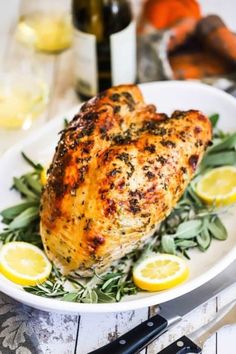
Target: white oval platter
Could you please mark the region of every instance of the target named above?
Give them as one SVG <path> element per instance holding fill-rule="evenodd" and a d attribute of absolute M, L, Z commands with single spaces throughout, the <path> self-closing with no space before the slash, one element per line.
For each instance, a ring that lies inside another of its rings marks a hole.
<path fill-rule="evenodd" d="M 68 302 L 40 297 L 26 292 L 21 288 L 0 275 L 0 290 L 15 299 L 36 308 L 44 310 L 70 313 L 101 312 L 114 312 L 142 308 L 170 300 L 189 292 L 206 283 L 226 268 L 230 263 L 236 259 L 236 210 L 235 208 L 223 219 L 228 231 L 229 236 L 226 241 L 213 241 L 211 247 L 205 253 L 195 250 L 190 252 L 191 259 L 189 263 L 191 271 L 191 275 L 188 281 L 170 290 L 154 293 L 141 292 L 136 295 L 124 297 L 120 303 L 87 304 Z M 152 103 L 156 105 L 159 112 L 170 114 L 177 109 L 181 110 L 198 109 L 207 114 L 220 113 L 220 127 L 227 131 L 236 131 L 236 99 L 217 89 L 195 82 L 185 82 L 172 81 L 168 82 L 150 83 L 139 85 L 147 103 Z M 63 118 L 71 119 L 79 109 L 79 105 L 68 112 L 61 112 L 61 116 L 54 119 L 24 141 L 19 143 L 6 152 L 0 160 L 0 210 L 13 204 L 19 200 L 18 194 L 10 189 L 13 176 L 19 176 L 30 168 L 21 157 L 20 152 L 24 151 L 29 157 L 47 166 L 53 155 L 58 139 L 58 133 L 63 127 Z"/>

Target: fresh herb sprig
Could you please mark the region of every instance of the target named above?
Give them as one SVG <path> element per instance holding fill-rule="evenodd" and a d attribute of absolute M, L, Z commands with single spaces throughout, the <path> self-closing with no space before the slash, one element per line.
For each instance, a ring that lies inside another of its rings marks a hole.
<path fill-rule="evenodd" d="M 183 253 L 188 258 L 187 250 L 197 247 L 201 251 L 206 251 L 209 247 L 213 238 L 220 240 L 225 240 L 227 237 L 227 231 L 220 219 L 218 215 L 219 211 L 213 208 L 209 208 L 199 199 L 194 190 L 192 184 L 190 184 L 180 201 L 170 214 L 161 224 L 158 233 L 159 238 L 161 237 L 160 245 L 157 249 L 161 252 L 175 254 L 179 252 Z"/>
<path fill-rule="evenodd" d="M 222 166 L 227 165 L 236 165 L 236 133 L 226 133 L 216 127 L 219 119 L 219 115 L 214 113 L 210 118 L 213 128 L 213 144 L 208 150 L 204 157 L 198 170 L 198 174 L 203 172 L 208 169 Z"/>
<path fill-rule="evenodd" d="M 209 117 L 211 121 L 213 129 L 213 145 L 207 151 L 197 171 L 194 179 L 187 188 L 179 202 L 168 217 L 161 223 L 160 228 L 157 234 L 161 241 L 159 247 L 157 244 L 156 249 L 162 252 L 174 254 L 180 252 L 188 258 L 187 250 L 197 247 L 201 251 L 206 251 L 209 247 L 213 238 L 224 241 L 227 237 L 227 231 L 218 215 L 225 211 L 212 207 L 210 208 L 196 195 L 194 186 L 197 180 L 210 169 L 226 165 L 236 165 L 236 133 L 231 134 L 222 132 L 217 126 L 219 119 L 219 114 L 215 114 Z"/>
<path fill-rule="evenodd" d="M 190 186 L 189 186 L 182 198 L 167 219 L 162 222 L 160 228 L 149 241 L 143 249 L 136 250 L 127 255 L 114 265 L 107 273 L 100 275 L 95 274 L 91 279 L 82 281 L 76 275 L 67 277 L 63 277 L 55 267 L 49 279 L 41 285 L 25 288 L 26 291 L 45 297 L 52 297 L 60 298 L 65 301 L 69 301 L 87 303 L 92 303 L 115 302 L 120 301 L 123 296 L 127 295 L 136 294 L 138 290 L 132 280 L 132 270 L 137 262 L 154 252 L 160 252 L 176 254 L 180 252 L 189 258 L 187 252 L 188 249 L 196 247 L 202 251 L 206 251 L 209 248 L 212 238 L 223 240 L 227 238 L 227 232 L 224 226 L 214 210 L 209 210 L 200 200 Z M 74 286 L 74 290 L 65 290 L 69 283 Z"/>
<path fill-rule="evenodd" d="M 125 295 L 135 294 L 137 292 L 137 288 L 134 284 L 131 278 L 131 262 L 130 262 L 129 256 L 123 258 L 117 265 L 104 274 L 100 275 L 95 274 L 92 278 L 82 280 L 75 274 L 68 276 L 63 276 L 54 265 L 50 278 L 43 283 L 35 286 L 24 287 L 26 291 L 39 296 L 50 298 L 59 298 L 63 301 L 79 302 L 86 303 L 95 303 L 118 302 Z"/>
<path fill-rule="evenodd" d="M 132 280 L 132 270 L 136 263 L 153 252 L 161 252 L 177 254 L 181 253 L 189 258 L 187 251 L 192 248 L 197 248 L 201 251 L 206 251 L 209 247 L 213 238 L 224 241 L 227 237 L 227 232 L 219 216 L 219 211 L 213 207 L 209 208 L 199 198 L 195 192 L 194 185 L 196 180 L 209 169 L 223 165 L 236 165 L 236 134 L 225 134 L 216 127 L 220 116 L 216 114 L 210 117 L 214 130 L 213 145 L 208 150 L 196 174 L 195 180 L 189 185 L 181 199 L 171 213 L 160 225 L 159 229 L 143 248 L 133 251 L 111 267 L 108 272 L 101 275 L 94 274 L 92 278 L 81 280 L 76 273 L 64 277 L 54 265 L 50 278 L 41 285 L 26 287 L 25 291 L 48 298 L 58 298 L 65 301 L 69 301 L 89 303 L 120 301 L 123 296 L 134 294 L 138 291 Z M 39 206 L 42 187 L 40 179 L 43 167 L 30 160 L 26 155 L 22 154 L 23 157 L 34 170 L 18 178 L 14 178 L 13 188 L 20 193 L 24 201 L 20 204 L 3 210 L 0 214 L 3 218 L 2 223 L 6 225 L 0 237 L 4 243 L 16 240 L 21 240 L 35 244 L 42 247 L 39 231 Z"/>
<path fill-rule="evenodd" d="M 43 248 L 39 230 L 39 217 L 40 197 L 42 189 L 42 185 L 40 179 L 43 168 L 40 164 L 36 164 L 23 153 L 22 156 L 27 163 L 33 168 L 32 172 L 25 174 L 18 178 L 14 177 L 12 188 L 19 192 L 24 202 L 8 208 L 0 212 L 2 219 L 2 223 L 6 225 L 2 232 L 0 234 L 0 240 L 4 243 L 15 241 L 25 241 Z"/>

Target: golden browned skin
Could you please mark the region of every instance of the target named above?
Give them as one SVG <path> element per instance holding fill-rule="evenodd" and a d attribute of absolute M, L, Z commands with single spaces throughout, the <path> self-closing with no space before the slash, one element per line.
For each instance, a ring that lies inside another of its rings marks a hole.
<path fill-rule="evenodd" d="M 42 196 L 41 225 L 41 234 L 47 255 L 65 274 L 75 270 L 82 275 L 91 274 L 95 268 L 98 273 L 109 267 L 111 263 L 141 245 L 144 240 L 151 236 L 159 224 L 170 212 L 180 198 L 193 175 L 200 160 L 211 139 L 211 123 L 200 111 L 175 112 L 170 119 L 164 114 L 157 114 L 154 105 L 145 105 L 139 88 L 135 86 L 120 86 L 111 89 L 84 104 L 79 113 L 62 133 L 54 158 L 49 170 L 48 181 Z"/>

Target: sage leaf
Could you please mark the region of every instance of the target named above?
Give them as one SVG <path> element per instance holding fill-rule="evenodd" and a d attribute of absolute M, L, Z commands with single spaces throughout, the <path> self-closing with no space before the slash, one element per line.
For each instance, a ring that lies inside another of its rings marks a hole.
<path fill-rule="evenodd" d="M 37 200 L 38 198 L 38 196 L 29 189 L 23 181 L 19 178 L 14 177 L 13 179 L 14 183 L 13 186 L 24 196 L 30 199 Z"/>
<path fill-rule="evenodd" d="M 211 122 L 213 128 L 215 128 L 216 127 L 220 117 L 219 114 L 216 113 L 216 114 L 211 115 L 209 118 Z"/>
<path fill-rule="evenodd" d="M 101 289 L 97 289 L 94 291 L 96 291 L 98 298 L 98 302 L 101 303 L 115 302 L 115 300 L 113 296 L 105 293 L 100 290 Z"/>
<path fill-rule="evenodd" d="M 199 246 L 202 251 L 206 251 L 209 247 L 211 242 L 211 237 L 208 229 L 203 229 L 201 233 L 198 235 L 196 239 Z"/>
<path fill-rule="evenodd" d="M 226 240 L 228 235 L 225 227 L 218 216 L 217 216 L 213 218 L 209 224 L 209 229 L 213 237 L 219 240 Z"/>
<path fill-rule="evenodd" d="M 220 143 L 217 143 L 219 144 L 213 146 L 209 151 L 210 155 L 213 152 L 219 152 L 232 149 L 233 148 L 235 148 L 236 144 L 236 133 L 232 133 L 234 134 L 231 134 L 227 137 Z"/>
<path fill-rule="evenodd" d="M 65 294 L 62 298 L 61 300 L 63 301 L 76 302 L 78 294 L 77 292 L 72 292 Z"/>
<path fill-rule="evenodd" d="M 91 293 L 91 299 L 92 303 L 97 303 L 98 302 L 98 298 L 97 294 L 95 290 L 92 290 Z"/>
<path fill-rule="evenodd" d="M 86 293 L 88 294 L 83 298 L 82 299 L 81 301 L 84 303 L 97 303 L 98 301 L 98 296 L 95 290 L 90 290 Z"/>
<path fill-rule="evenodd" d="M 7 230 L 8 231 L 4 231 L 0 233 L 0 240 L 3 241 L 11 234 L 11 231 Z"/>
<path fill-rule="evenodd" d="M 41 237 L 39 233 L 29 232 L 24 232 L 25 230 L 22 231 L 20 237 L 18 237 L 19 241 L 22 241 L 30 243 L 35 245 L 42 249 L 43 249 L 42 241 Z"/>
<path fill-rule="evenodd" d="M 16 205 L 12 207 L 7 208 L 1 211 L 0 214 L 3 218 L 8 219 L 14 219 L 14 218 L 25 210 L 32 206 L 36 206 L 37 204 L 37 202 L 27 202 L 23 203 Z"/>
<path fill-rule="evenodd" d="M 112 277 L 103 284 L 102 289 L 103 290 L 109 291 L 109 289 L 113 286 L 113 282 L 119 279 L 120 279 L 121 276 L 119 275 L 115 276 Z"/>
<path fill-rule="evenodd" d="M 122 297 L 121 292 L 121 288 L 119 288 L 116 294 L 115 300 L 118 302 L 120 301 Z"/>
<path fill-rule="evenodd" d="M 175 240 L 175 242 L 176 246 L 181 248 L 183 249 L 187 249 L 192 248 L 197 246 L 197 243 L 195 241 L 189 240 Z"/>
<path fill-rule="evenodd" d="M 29 174 L 25 176 L 25 179 L 27 183 L 33 190 L 35 192 L 39 195 L 41 195 L 42 190 L 42 186 L 39 181 L 35 179 L 32 175 L 33 174 Z"/>
<path fill-rule="evenodd" d="M 206 155 L 203 160 L 202 163 L 204 166 L 213 167 L 225 165 L 235 165 L 236 163 L 236 151 L 227 151 L 225 152 L 219 152 L 212 154 L 211 153 Z"/>
<path fill-rule="evenodd" d="M 39 218 L 39 208 L 37 207 L 30 207 L 17 216 L 8 226 L 10 230 L 19 229 L 27 226 L 33 221 Z"/>
<path fill-rule="evenodd" d="M 165 234 L 162 238 L 161 242 L 161 246 L 164 253 L 173 254 L 175 254 L 176 250 L 175 242 L 172 236 L 166 235 Z"/>
<path fill-rule="evenodd" d="M 199 234 L 201 232 L 202 228 L 202 221 L 198 219 L 196 220 L 191 220 L 181 223 L 177 229 L 175 236 L 177 238 L 185 239 L 189 239 L 193 238 Z"/>

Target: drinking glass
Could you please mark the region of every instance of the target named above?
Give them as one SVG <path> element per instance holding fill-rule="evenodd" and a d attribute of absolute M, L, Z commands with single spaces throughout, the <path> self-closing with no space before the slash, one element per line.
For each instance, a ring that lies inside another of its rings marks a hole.
<path fill-rule="evenodd" d="M 48 53 L 59 53 L 70 47 L 72 40 L 72 27 L 70 11 L 70 0 L 21 0 L 20 15 L 16 33 L 16 37 L 20 42 L 32 47 L 36 50 Z"/>

